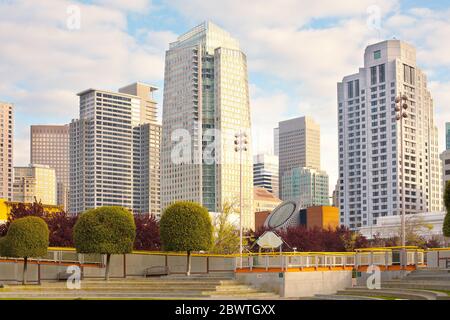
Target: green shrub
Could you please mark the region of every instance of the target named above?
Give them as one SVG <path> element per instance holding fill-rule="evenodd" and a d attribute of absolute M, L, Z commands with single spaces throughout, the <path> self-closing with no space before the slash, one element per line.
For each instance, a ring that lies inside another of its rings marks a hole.
<path fill-rule="evenodd" d="M 23 281 L 24 285 L 26 282 L 28 257 L 41 257 L 46 255 L 49 242 L 49 232 L 48 227 L 44 220 L 38 217 L 32 216 L 17 219 L 12 222 L 8 230 L 6 237 L 2 238 L 0 245 L 2 255 L 10 257 L 24 258 Z"/>
<path fill-rule="evenodd" d="M 111 254 L 124 254 L 132 252 L 136 234 L 136 228 L 133 216 L 127 209 L 120 207 L 108 207 L 106 206 L 95 209 L 91 209 L 81 214 L 74 227 L 73 236 L 75 246 L 78 253 L 89 253 L 106 254 L 107 258 L 105 277 L 107 280 L 109 277 L 109 263 Z"/>
<path fill-rule="evenodd" d="M 180 201 L 169 206 L 165 209 L 160 221 L 160 234 L 161 240 L 164 250 L 171 251 L 187 251 L 187 275 L 190 275 L 190 257 L 191 251 L 209 250 L 212 246 L 213 242 L 213 228 L 208 210 L 204 207 L 194 202 Z"/>
<path fill-rule="evenodd" d="M 444 201 L 447 212 L 444 220 L 443 227 L 443 233 L 445 237 L 450 237 L 450 181 L 447 181 L 445 189 L 444 197 Z"/>

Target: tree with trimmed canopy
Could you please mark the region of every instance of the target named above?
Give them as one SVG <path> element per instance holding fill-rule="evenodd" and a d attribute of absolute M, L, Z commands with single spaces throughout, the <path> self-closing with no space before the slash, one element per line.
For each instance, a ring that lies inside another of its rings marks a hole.
<path fill-rule="evenodd" d="M 22 283 L 25 285 L 27 281 L 28 258 L 33 257 L 41 257 L 46 255 L 49 243 L 49 231 L 46 222 L 41 218 L 34 216 L 28 216 L 26 217 L 17 219 L 12 222 L 7 232 L 6 236 L 1 239 L 0 246 L 0 252 L 2 256 L 22 258 L 24 259 L 23 270 L 23 279 Z"/>
<path fill-rule="evenodd" d="M 131 253 L 133 249 L 133 245 L 136 235 L 136 228 L 133 216 L 126 208 L 114 206 L 106 206 L 88 210 L 80 215 L 74 227 L 73 238 L 76 249 L 78 253 L 93 254 L 106 254 L 106 259 L 105 280 L 109 280 L 110 258 L 112 254 L 124 254 Z"/>
<path fill-rule="evenodd" d="M 207 209 L 199 204 L 194 202 L 184 201 L 178 201 L 167 207 L 164 211 L 160 221 L 160 234 L 161 240 L 164 250 L 171 251 L 187 251 L 187 260 L 186 275 L 190 276 L 191 266 L 191 251 L 207 251 L 213 246 L 213 227 L 211 222 L 211 218 Z"/>

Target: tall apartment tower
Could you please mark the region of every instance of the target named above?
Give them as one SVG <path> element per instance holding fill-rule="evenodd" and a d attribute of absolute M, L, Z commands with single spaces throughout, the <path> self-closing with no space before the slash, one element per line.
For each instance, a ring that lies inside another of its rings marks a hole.
<path fill-rule="evenodd" d="M 404 142 L 405 183 L 405 209 L 407 214 L 431 211 L 438 211 L 442 208 L 441 181 L 441 165 L 439 161 L 437 131 L 434 119 L 433 101 L 427 86 L 427 76 L 416 66 L 416 49 L 410 45 L 398 40 L 389 40 L 366 47 L 363 66 L 358 73 L 347 76 L 337 85 L 338 101 L 339 155 L 339 191 L 341 222 L 352 229 L 375 224 L 378 217 L 402 214 L 401 190 L 401 138 Z M 400 137 L 400 123 L 396 120 L 395 97 L 407 94 L 409 101 L 408 118 L 404 120 L 404 135 Z"/>
<path fill-rule="evenodd" d="M 283 176 L 287 172 L 295 168 L 303 168 L 303 167 L 320 170 L 320 127 L 311 117 L 301 117 L 279 122 L 278 132 L 279 152 L 279 169 L 280 191 L 280 199 L 285 200 L 286 196 L 283 189 Z"/>
<path fill-rule="evenodd" d="M 13 106 L 12 104 L 0 102 L 0 199 L 5 199 L 11 201 L 13 197 L 13 131 L 14 123 Z"/>
<path fill-rule="evenodd" d="M 57 185 L 57 205 L 61 206 L 64 210 L 68 210 L 69 190 L 69 124 L 65 125 L 32 125 L 30 133 L 30 156 L 32 165 L 46 165 L 55 170 Z"/>
<path fill-rule="evenodd" d="M 259 154 L 254 156 L 253 171 L 253 183 L 254 187 L 258 187 L 263 188 L 267 190 L 272 193 L 276 197 L 278 197 L 279 190 L 278 167 L 278 157 L 274 155 L 268 154 Z"/>
<path fill-rule="evenodd" d="M 57 205 L 57 182 L 55 169 L 45 165 L 31 165 L 27 167 L 14 167 L 14 175 L 13 200 L 19 202 L 32 203 L 36 200 L 44 205 Z"/>
<path fill-rule="evenodd" d="M 251 140 L 250 132 L 251 128 L 247 68 L 246 56 L 240 49 L 238 41 L 227 32 L 208 21 L 181 35 L 175 42 L 171 43 L 165 57 L 165 71 L 162 144 L 161 155 L 162 172 L 161 181 L 161 202 L 163 208 L 177 200 L 197 201 L 213 212 L 219 212 L 225 203 L 239 202 L 240 160 L 240 152 L 235 152 L 235 133 L 246 133 L 247 151 L 242 151 L 243 211 L 243 227 L 254 229 L 253 198 L 253 178 Z"/>
<path fill-rule="evenodd" d="M 159 160 L 159 154 L 161 127 L 156 121 L 156 103 L 152 97 L 156 87 L 140 83 L 135 83 L 120 89 L 118 93 L 100 90 L 88 89 L 78 94 L 80 98 L 80 119 L 71 121 L 70 128 L 70 197 L 69 213 L 78 214 L 87 209 L 103 206 L 123 206 L 132 209 L 134 213 L 150 213 L 158 217 L 160 213 Z"/>

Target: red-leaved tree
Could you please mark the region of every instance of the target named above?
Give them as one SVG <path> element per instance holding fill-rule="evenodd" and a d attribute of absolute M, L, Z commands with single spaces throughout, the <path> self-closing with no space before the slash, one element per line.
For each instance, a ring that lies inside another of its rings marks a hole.
<path fill-rule="evenodd" d="M 139 250 L 159 251 L 161 249 L 161 245 L 159 227 L 158 223 L 153 215 L 145 214 L 135 214 L 134 217 L 136 228 L 136 236 L 134 245 L 134 249 Z"/>

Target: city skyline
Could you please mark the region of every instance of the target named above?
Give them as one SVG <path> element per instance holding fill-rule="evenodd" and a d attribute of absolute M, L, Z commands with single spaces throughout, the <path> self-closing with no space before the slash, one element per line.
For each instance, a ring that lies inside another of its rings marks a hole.
<path fill-rule="evenodd" d="M 305 10 L 296 10 L 305 5 L 301 2 L 281 8 L 280 15 L 271 15 L 276 5 L 274 1 L 257 11 L 242 26 L 233 22 L 249 12 L 249 7 L 244 4 L 240 10 L 230 10 L 238 7 L 237 2 L 230 1 L 226 4 L 214 3 L 207 7 L 198 1 L 190 9 L 181 3 L 164 3 L 157 1 L 150 5 L 145 1 L 133 1 L 126 4 L 103 6 L 99 0 L 89 3 L 60 1 L 37 4 L 30 1 L 23 1 L 18 4 L 23 10 L 31 13 L 30 23 L 34 26 L 33 42 L 24 34 L 4 42 L 5 48 L 0 55 L 0 68 L 15 77 L 0 80 L 1 100 L 14 103 L 16 111 L 15 141 L 16 148 L 14 165 L 28 165 L 29 125 L 67 123 L 76 116 L 76 93 L 90 85 L 111 90 L 124 83 L 139 80 L 157 85 L 161 90 L 155 99 L 162 106 L 164 52 L 177 35 L 206 19 L 210 19 L 237 37 L 248 56 L 250 80 L 250 101 L 253 112 L 252 120 L 254 128 L 254 154 L 269 151 L 263 147 L 273 148 L 273 129 L 278 121 L 305 115 L 314 115 L 322 128 L 322 140 L 331 141 L 338 133 L 335 118 L 335 85 L 341 74 L 348 74 L 362 63 L 360 52 L 368 45 L 395 36 L 416 46 L 418 51 L 418 64 L 422 66 L 430 81 L 430 89 L 435 101 L 439 132 L 439 151 L 443 151 L 445 138 L 443 131 L 450 112 L 446 108 L 450 103 L 448 71 L 448 57 L 442 55 L 446 29 L 450 24 L 448 20 L 448 4 L 442 1 L 424 5 L 414 1 L 358 1 L 320 7 L 312 6 Z M 40 60 L 39 65 L 28 65 L 28 60 L 19 60 L 20 54 L 14 54 L 14 46 L 25 48 L 36 41 L 43 42 L 62 31 L 66 38 L 56 38 L 59 44 L 49 40 L 45 50 L 38 45 L 32 60 Z M 337 180 L 337 144 L 322 145 L 322 151 L 329 154 L 322 164 L 322 169 L 329 173 L 331 182 Z M 104 34 L 105 29 L 101 24 L 113 25 L 112 37 L 104 37 L 105 48 L 86 48 L 79 52 L 71 49 L 87 37 L 91 39 Z M 81 12 L 81 29 L 69 30 L 65 24 L 67 16 L 66 9 L 69 4 L 79 4 Z M 9 28 L 19 28 L 22 20 L 20 16 L 9 14 L 12 7 L 2 2 L 0 11 L 9 24 Z M 434 33 L 433 39 L 425 39 L 436 23 L 440 23 L 442 31 Z M 39 83 L 34 82 L 43 66 L 48 76 Z M 164 12 L 172 12 L 175 19 L 160 22 Z M 43 17 L 49 5 L 55 8 L 54 15 Z M 330 51 L 321 53 L 322 41 L 329 43 Z M 93 64 L 95 72 L 87 72 L 83 66 Z M 416 22 L 422 25 L 421 30 L 411 28 Z M 226 17 L 221 14 L 225 10 L 234 12 Z M 379 22 L 375 13 L 377 6 L 380 11 Z M 345 48 L 337 45 L 343 41 L 348 44 Z M 310 43 L 307 49 L 297 43 Z M 125 74 L 121 64 L 130 68 Z M 159 20 L 147 19 L 159 14 Z M 92 55 L 104 57 L 99 61 Z M 132 46 L 124 45 L 131 40 Z M 49 55 L 47 50 L 52 50 L 53 55 Z M 11 72 L 18 67 L 20 72 Z"/>

